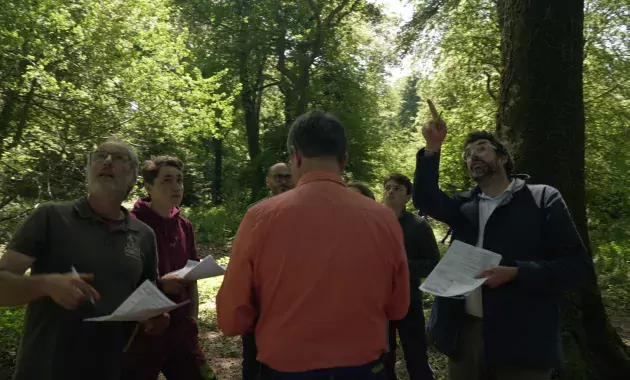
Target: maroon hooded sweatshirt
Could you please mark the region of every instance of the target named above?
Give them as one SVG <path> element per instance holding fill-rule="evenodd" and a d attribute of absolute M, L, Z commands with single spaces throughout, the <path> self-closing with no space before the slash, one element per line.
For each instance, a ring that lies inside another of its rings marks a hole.
<path fill-rule="evenodd" d="M 150 202 L 148 197 L 138 199 L 131 213 L 134 217 L 148 225 L 154 230 L 156 236 L 158 255 L 158 265 L 160 277 L 184 267 L 188 260 L 200 261 L 196 246 L 192 224 L 189 220 L 180 215 L 180 210 L 177 206 L 171 210 L 171 214 L 169 218 L 165 218 L 157 214 L 150 206 Z M 190 304 L 171 312 L 171 316 L 174 322 L 185 318 L 190 315 L 192 306 Z M 187 289 L 185 292 L 177 295 L 167 295 L 172 300 L 177 303 L 190 299 L 190 295 Z"/>

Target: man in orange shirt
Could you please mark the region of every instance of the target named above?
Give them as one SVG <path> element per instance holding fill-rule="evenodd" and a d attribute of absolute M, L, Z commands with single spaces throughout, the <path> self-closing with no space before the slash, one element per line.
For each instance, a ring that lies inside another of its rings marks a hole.
<path fill-rule="evenodd" d="M 263 379 L 300 379 L 307 375 L 309 379 L 385 379 L 385 370 L 379 359 L 386 347 L 386 332 L 384 327 L 388 320 L 403 319 L 409 307 L 409 277 L 402 231 L 395 215 L 390 209 L 346 188 L 340 174 L 347 162 L 347 142 L 343 126 L 335 117 L 320 111 L 312 111 L 298 118 L 291 128 L 288 139 L 293 177 L 297 182 L 296 188 L 253 206 L 247 211 L 235 238 L 229 266 L 217 298 L 218 327 L 227 335 L 236 336 L 254 329 L 258 348 L 258 359 L 263 365 Z"/>

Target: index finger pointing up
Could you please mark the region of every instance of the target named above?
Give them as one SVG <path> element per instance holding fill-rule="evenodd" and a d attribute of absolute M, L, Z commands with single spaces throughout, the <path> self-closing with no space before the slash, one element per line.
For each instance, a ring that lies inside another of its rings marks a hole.
<path fill-rule="evenodd" d="M 431 113 L 432 119 L 435 123 L 439 122 L 439 115 L 435 106 L 431 100 L 427 98 L 427 102 Z"/>

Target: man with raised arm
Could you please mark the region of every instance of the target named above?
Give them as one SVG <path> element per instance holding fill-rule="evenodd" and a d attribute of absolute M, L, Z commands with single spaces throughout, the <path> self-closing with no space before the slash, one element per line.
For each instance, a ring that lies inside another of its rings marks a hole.
<path fill-rule="evenodd" d="M 157 260 L 154 232 L 143 223 L 131 217 L 121 204 L 136 184 L 138 160 L 135 150 L 122 140 L 109 139 L 88 155 L 87 178 L 89 195 L 68 203 L 48 203 L 39 206 L 13 236 L 0 260 L 0 306 L 15 306 L 27 304 L 23 334 L 18 354 L 14 380 L 119 380 L 122 354 L 133 327 L 120 322 L 106 323 L 84 322 L 85 318 L 109 315 L 145 280 L 157 281 Z M 158 333 L 168 325 L 168 314 L 143 324 L 147 332 Z M 23 275 L 28 269 L 32 270 L 30 276 Z"/>
<path fill-rule="evenodd" d="M 477 184 L 472 190 L 449 197 L 438 188 L 438 168 L 442 144 L 447 134 L 447 125 L 439 116 L 433 104 L 428 101 L 433 120 L 426 123 L 422 130 L 427 146 L 418 152 L 413 195 L 414 204 L 430 216 L 449 225 L 453 231 L 453 239 L 495 252 L 503 256 L 499 266 L 488 268 L 477 276 L 486 279 L 486 283 L 464 299 L 436 297 L 429 322 L 430 334 L 439 350 L 449 356 L 449 379 L 454 380 L 481 380 L 489 377 L 501 380 L 548 380 L 552 369 L 562 366 L 559 313 L 560 301 L 563 293 L 578 288 L 586 278 L 590 265 L 587 253 L 560 193 L 548 185 L 529 185 L 519 176 L 513 175 L 513 162 L 505 144 L 493 134 L 482 131 L 472 132 L 466 138 L 462 159 L 471 177 Z"/>
<path fill-rule="evenodd" d="M 263 379 L 385 379 L 385 370 L 380 358 L 386 347 L 386 321 L 404 318 L 409 306 L 409 278 L 401 228 L 391 210 L 366 197 L 358 196 L 346 188 L 341 176 L 348 159 L 345 130 L 337 118 L 321 111 L 312 111 L 298 118 L 290 129 L 287 144 L 290 153 L 293 178 L 298 181 L 295 189 L 256 204 L 247 211 L 236 235 L 227 271 L 217 297 L 217 315 L 219 327 L 227 336 L 240 335 L 253 329 L 255 333 L 259 360 L 263 365 Z"/>

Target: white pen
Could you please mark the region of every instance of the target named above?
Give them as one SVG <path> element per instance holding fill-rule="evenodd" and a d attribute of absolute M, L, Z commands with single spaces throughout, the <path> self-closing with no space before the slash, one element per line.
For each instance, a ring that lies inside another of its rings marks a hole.
<path fill-rule="evenodd" d="M 72 267 L 71 265 L 71 270 L 74 276 L 79 279 L 81 278 L 79 274 L 73 265 Z M 93 304 L 95 304 L 94 298 L 90 296 L 89 299 L 89 301 Z"/>

